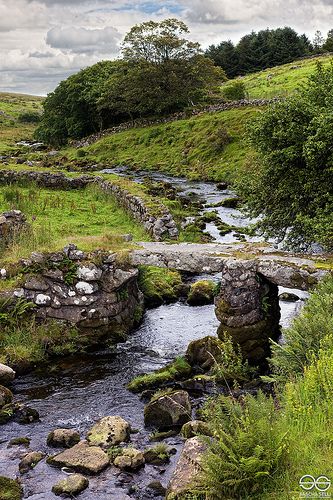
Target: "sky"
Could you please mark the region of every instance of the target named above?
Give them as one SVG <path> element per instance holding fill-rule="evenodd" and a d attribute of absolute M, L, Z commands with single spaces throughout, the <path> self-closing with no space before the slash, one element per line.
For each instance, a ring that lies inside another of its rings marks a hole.
<path fill-rule="evenodd" d="M 59 82 L 75 72 L 100 60 L 119 58 L 119 46 L 123 37 L 133 25 L 152 19 L 157 21 L 170 17 L 176 17 L 183 20 L 191 30 L 190 38 L 201 43 L 203 48 L 227 39 L 237 42 L 244 34 L 261 29 L 282 27 L 288 25 L 312 38 L 316 30 L 321 30 L 325 35 L 333 26 L 333 0 L 138 0 L 134 1 L 122 0 L 0 0 L 0 91 L 19 92 L 37 95 L 45 95 L 53 90 Z"/>

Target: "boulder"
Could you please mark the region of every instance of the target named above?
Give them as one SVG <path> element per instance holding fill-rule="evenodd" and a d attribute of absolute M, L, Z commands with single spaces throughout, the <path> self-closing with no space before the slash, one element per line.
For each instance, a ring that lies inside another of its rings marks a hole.
<path fill-rule="evenodd" d="M 47 464 L 59 467 L 67 467 L 71 468 L 75 471 L 87 474 L 97 474 L 107 467 L 109 464 L 109 459 L 106 453 L 98 446 L 91 446 L 85 441 L 81 441 L 81 442 L 57 455 L 47 458 Z"/>
<path fill-rule="evenodd" d="M 199 435 L 211 436 L 212 434 L 208 424 L 205 422 L 198 420 L 193 420 L 195 421 L 186 422 L 188 423 L 184 424 L 181 430 L 181 435 L 186 439 L 192 438 L 193 437 Z"/>
<path fill-rule="evenodd" d="M 215 360 L 221 353 L 222 346 L 222 342 L 217 338 L 210 336 L 205 337 L 191 342 L 188 346 L 186 353 L 186 357 L 191 365 L 201 367 L 204 371 L 208 370 L 215 364 Z"/>
<path fill-rule="evenodd" d="M 199 306 L 209 304 L 214 304 L 214 298 L 216 294 L 216 283 L 210 280 L 202 280 L 194 283 L 190 286 L 190 290 L 188 296 L 188 304 L 194 306 Z"/>
<path fill-rule="evenodd" d="M 78 443 L 79 443 L 80 439 L 80 435 L 78 431 L 73 429 L 55 429 L 54 431 L 50 432 L 47 438 L 47 445 L 53 447 L 60 447 L 69 448 L 73 446 Z"/>
<path fill-rule="evenodd" d="M 202 468 L 201 464 L 203 455 L 206 450 L 206 445 L 199 437 L 194 437 L 187 440 L 176 466 L 175 470 L 172 476 L 167 490 L 166 499 L 169 500 L 177 498 L 183 498 L 187 493 L 191 493 L 196 488 L 200 491 L 200 476 L 202 472 Z"/>
<path fill-rule="evenodd" d="M 7 385 L 13 381 L 15 377 L 15 371 L 7 365 L 0 363 L 0 384 L 5 385 Z"/>
<path fill-rule="evenodd" d="M 23 404 L 17 404 L 16 406 L 15 404 L 15 409 L 14 420 L 19 423 L 22 424 L 28 424 L 39 421 L 39 415 L 38 411 Z"/>
<path fill-rule="evenodd" d="M 102 446 L 110 446 L 117 445 L 121 443 L 129 440 L 130 432 L 130 424 L 120 416 L 106 416 L 99 420 L 89 431 L 87 435 L 87 439 L 89 444 L 93 445 Z"/>
<path fill-rule="evenodd" d="M 166 493 L 166 488 L 164 488 L 160 481 L 155 480 L 148 484 L 148 489 L 152 491 L 154 496 L 160 496 L 164 498 Z"/>
<path fill-rule="evenodd" d="M 144 456 L 142 452 L 136 449 L 132 448 L 128 448 L 123 450 L 122 454 L 117 456 L 114 461 L 114 465 L 119 468 L 123 470 L 136 470 L 144 465 L 145 461 Z"/>
<path fill-rule="evenodd" d="M 5 387 L 0 385 L 0 408 L 2 408 L 6 405 L 11 403 L 13 399 L 13 395 L 11 391 Z"/>
<path fill-rule="evenodd" d="M 167 447 L 163 445 L 157 445 L 156 447 L 145 450 L 144 453 L 145 462 L 149 464 L 156 465 L 162 465 L 169 462 L 170 460 L 169 451 Z"/>
<path fill-rule="evenodd" d="M 7 500 L 21 500 L 23 492 L 20 484 L 18 481 L 2 476 L 0 476 L 0 499 Z"/>
<path fill-rule="evenodd" d="M 160 430 L 165 430 L 180 427 L 185 423 L 191 420 L 191 405 L 188 393 L 182 390 L 177 390 L 172 392 L 163 394 L 154 398 L 145 406 L 144 413 L 144 417 L 145 425 L 149 427 L 156 428 Z"/>
<path fill-rule="evenodd" d="M 34 468 L 45 456 L 46 455 L 41 452 L 30 452 L 23 457 L 19 464 L 19 470 L 21 474 L 23 474 Z"/>
<path fill-rule="evenodd" d="M 80 474 L 74 474 L 62 479 L 58 482 L 52 487 L 52 491 L 55 495 L 60 496 L 68 497 L 72 498 L 72 497 L 77 495 L 87 488 L 89 484 L 89 480 Z"/>

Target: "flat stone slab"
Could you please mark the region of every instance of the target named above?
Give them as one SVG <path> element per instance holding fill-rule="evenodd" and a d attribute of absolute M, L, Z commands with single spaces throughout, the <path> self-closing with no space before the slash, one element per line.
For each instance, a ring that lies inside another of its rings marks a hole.
<path fill-rule="evenodd" d="M 76 445 L 53 457 L 49 457 L 47 464 L 61 468 L 62 467 L 67 467 L 72 469 L 77 472 L 80 472 L 84 474 L 97 474 L 107 467 L 109 464 L 109 459 L 107 454 L 102 449 L 97 446 L 89 446 L 86 441 L 82 441 Z"/>

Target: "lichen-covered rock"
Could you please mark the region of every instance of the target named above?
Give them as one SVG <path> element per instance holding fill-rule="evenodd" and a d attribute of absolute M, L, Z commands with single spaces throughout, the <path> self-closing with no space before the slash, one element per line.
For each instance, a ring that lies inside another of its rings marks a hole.
<path fill-rule="evenodd" d="M 87 434 L 87 439 L 90 445 L 104 446 L 111 446 L 120 444 L 120 443 L 128 441 L 130 436 L 130 424 L 120 416 L 106 416 L 101 419 L 91 428 Z"/>
<path fill-rule="evenodd" d="M 97 474 L 106 468 L 109 464 L 109 459 L 106 453 L 98 446 L 90 446 L 86 441 L 81 441 L 81 442 L 57 455 L 47 458 L 47 464 L 57 467 L 67 467 L 71 468 L 75 471 L 85 474 Z"/>
<path fill-rule="evenodd" d="M 12 382 L 15 378 L 15 371 L 7 365 L 0 363 L 0 384 L 3 385 L 7 385 Z"/>
<path fill-rule="evenodd" d="M 23 474 L 27 472 L 31 469 L 35 467 L 45 456 L 46 455 L 41 452 L 31 452 L 27 454 L 26 454 L 20 462 L 19 465 L 19 470 L 21 474 Z"/>
<path fill-rule="evenodd" d="M 156 428 L 160 430 L 166 430 L 180 427 L 185 423 L 191 420 L 191 405 L 188 393 L 182 390 L 175 390 L 177 391 L 170 392 L 152 399 L 145 407 L 144 412 L 144 417 L 145 425 L 152 428 Z"/>
<path fill-rule="evenodd" d="M 78 443 L 79 443 L 80 439 L 80 435 L 78 431 L 73 429 L 55 429 L 48 434 L 47 441 L 47 446 L 69 448 L 73 446 Z"/>
<path fill-rule="evenodd" d="M 2 476 L 0 476 L 0 499 L 3 500 L 21 500 L 23 493 L 22 488 L 19 482 L 15 480 Z"/>
<path fill-rule="evenodd" d="M 145 461 L 144 456 L 142 452 L 134 448 L 127 448 L 122 451 L 122 454 L 117 456 L 113 462 L 115 466 L 123 470 L 136 470 L 144 465 Z"/>
<path fill-rule="evenodd" d="M 29 447 L 31 439 L 28 437 L 17 437 L 19 438 L 15 438 L 11 439 L 8 445 L 8 448 L 16 446 L 22 446 Z"/>
<path fill-rule="evenodd" d="M 188 303 L 193 306 L 197 306 L 209 304 L 213 304 L 215 295 L 216 294 L 217 286 L 213 281 L 209 280 L 202 280 L 194 283 L 190 286 L 190 290 L 188 296 Z"/>
<path fill-rule="evenodd" d="M 197 488 L 200 489 L 200 482 L 202 471 L 202 459 L 206 449 L 206 445 L 199 437 L 194 437 L 187 440 L 177 464 L 174 472 L 167 489 L 166 500 L 176 500 L 185 497 L 186 493 L 189 493 Z"/>
<path fill-rule="evenodd" d="M 222 342 L 218 338 L 210 336 L 205 337 L 191 342 L 188 346 L 186 353 L 186 357 L 189 362 L 192 366 L 197 366 L 205 370 L 209 370 L 214 364 L 216 359 L 221 353 L 222 346 Z"/>
<path fill-rule="evenodd" d="M 13 395 L 11 391 L 7 388 L 1 385 L 0 386 L 0 409 L 4 407 L 6 405 L 11 403 L 13 399 Z"/>
<path fill-rule="evenodd" d="M 77 495 L 83 491 L 87 488 L 89 484 L 89 480 L 80 474 L 72 474 L 66 478 L 62 479 L 52 487 L 52 491 L 55 495 L 59 496 L 70 497 L 70 498 Z"/>
<path fill-rule="evenodd" d="M 210 436 L 213 434 L 212 433 L 209 426 L 206 422 L 198 420 L 193 420 L 195 421 L 186 422 L 188 423 L 184 424 L 181 430 L 181 435 L 186 439 L 192 438 L 192 437 L 200 435 Z"/>

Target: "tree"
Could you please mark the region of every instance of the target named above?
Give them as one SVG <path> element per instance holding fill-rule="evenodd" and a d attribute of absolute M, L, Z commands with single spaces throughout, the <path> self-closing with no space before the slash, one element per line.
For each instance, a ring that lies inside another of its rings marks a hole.
<path fill-rule="evenodd" d="M 324 39 L 322 35 L 321 31 L 317 30 L 314 36 L 313 43 L 313 49 L 315 53 L 321 53 L 322 51 L 323 46 L 324 42 Z"/>
<path fill-rule="evenodd" d="M 267 237 L 278 237 L 294 248 L 300 248 L 318 242 L 331 250 L 333 246 L 333 154 L 331 146 L 333 142 L 333 65 L 325 69 L 318 63 L 315 74 L 310 77 L 306 85 L 302 86 L 296 95 L 271 107 L 257 118 L 252 126 L 250 140 L 258 155 L 244 181 L 240 181 L 239 186 L 242 195 L 247 199 L 250 212 L 253 216 L 261 217 L 258 226 Z"/>
<path fill-rule="evenodd" d="M 229 78 L 233 78 L 239 74 L 239 58 L 238 53 L 233 43 L 229 40 L 230 41 L 224 41 L 217 45 L 212 45 L 205 51 L 205 56 L 213 60 L 215 64 L 223 69 Z"/>
<path fill-rule="evenodd" d="M 322 48 L 324 48 L 322 49 L 329 52 L 333 52 L 333 29 L 332 29 L 328 32 L 326 40 Z"/>

